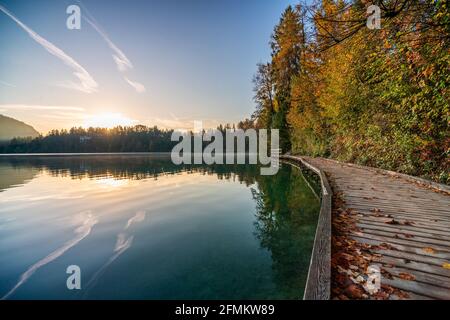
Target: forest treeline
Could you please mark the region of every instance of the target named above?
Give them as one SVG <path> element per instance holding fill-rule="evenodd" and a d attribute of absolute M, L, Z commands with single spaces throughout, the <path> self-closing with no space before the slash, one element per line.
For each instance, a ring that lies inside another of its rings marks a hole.
<path fill-rule="evenodd" d="M 72 128 L 69 130 L 52 130 L 47 135 L 34 138 L 16 138 L 2 144 L 0 144 L 0 153 L 69 153 L 122 152 L 169 152 L 176 143 L 171 141 L 171 135 L 173 130 L 166 130 L 155 127 L 149 127 L 141 125 L 127 127 L 119 126 L 112 128 Z"/>
<path fill-rule="evenodd" d="M 258 64 L 254 82 L 255 99 L 257 107 L 252 119 L 257 127 L 276 128 L 280 130 L 282 150 L 305 155 L 329 157 L 348 162 L 358 163 L 426 177 L 449 184 L 449 136 L 450 38 L 450 17 L 449 2 L 441 0 L 381 0 L 363 1 L 321 0 L 310 6 L 289 6 L 283 13 L 270 39 L 271 61 Z M 381 10 L 381 29 L 371 29 L 367 27 L 367 7 L 376 4 Z"/>
<path fill-rule="evenodd" d="M 96 153 L 119 152 L 170 152 L 179 141 L 171 141 L 171 137 L 174 130 L 168 129 L 161 129 L 155 126 L 151 127 L 143 125 L 136 125 L 134 126 L 119 126 L 112 128 L 92 128 L 75 127 L 68 130 L 64 129 L 60 130 L 52 130 L 46 135 L 41 135 L 35 138 L 15 138 L 9 141 L 4 142 L 0 142 L 0 153 Z M 223 136 L 224 150 L 226 143 L 226 130 L 247 129 L 253 127 L 253 122 L 246 120 L 240 121 L 237 125 L 233 124 L 219 125 L 215 130 L 222 132 Z M 203 141 L 203 148 L 210 142 Z M 193 132 L 187 132 L 186 135 L 192 136 Z"/>

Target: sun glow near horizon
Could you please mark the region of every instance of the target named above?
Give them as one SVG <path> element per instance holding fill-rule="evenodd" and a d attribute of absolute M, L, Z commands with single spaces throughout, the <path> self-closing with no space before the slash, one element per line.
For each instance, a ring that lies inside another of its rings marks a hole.
<path fill-rule="evenodd" d="M 88 116 L 84 119 L 83 127 L 87 128 L 91 127 L 112 128 L 118 126 L 131 126 L 137 124 L 137 121 L 127 117 L 120 113 L 105 112 L 107 113 L 96 114 Z"/>

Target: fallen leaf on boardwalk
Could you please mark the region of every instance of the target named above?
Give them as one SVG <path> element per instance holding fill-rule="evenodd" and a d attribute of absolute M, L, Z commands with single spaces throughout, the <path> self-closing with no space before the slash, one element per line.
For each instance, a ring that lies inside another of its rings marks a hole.
<path fill-rule="evenodd" d="M 378 247 L 381 249 L 388 250 L 396 249 L 393 246 L 387 243 L 383 243 L 385 242 L 381 243 Z"/>
<path fill-rule="evenodd" d="M 389 294 L 387 292 L 383 291 L 378 291 L 377 293 L 373 295 L 373 298 L 379 300 L 385 300 L 389 298 Z"/>
<path fill-rule="evenodd" d="M 444 263 L 442 266 L 443 268 L 448 269 L 450 270 L 450 263 Z"/>
<path fill-rule="evenodd" d="M 397 291 L 396 294 L 400 299 L 409 299 L 410 297 L 408 293 L 401 291 Z"/>
<path fill-rule="evenodd" d="M 381 273 L 385 278 L 389 279 L 393 279 L 393 275 L 385 269 L 383 268 L 381 269 Z"/>
<path fill-rule="evenodd" d="M 362 289 L 358 286 L 354 284 L 352 284 L 345 289 L 345 294 L 349 297 L 353 299 L 362 299 L 364 296 L 364 290 Z"/>
<path fill-rule="evenodd" d="M 434 254 L 436 252 L 433 248 L 429 247 L 425 247 L 427 248 L 423 248 L 422 250 L 427 253 Z"/>
<path fill-rule="evenodd" d="M 392 294 L 394 292 L 394 288 L 393 288 L 390 286 L 382 283 L 381 286 L 381 288 L 385 290 L 388 294 Z"/>
<path fill-rule="evenodd" d="M 404 225 L 411 226 L 415 223 L 414 222 L 406 220 L 406 222 L 405 220 L 402 224 Z"/>
<path fill-rule="evenodd" d="M 381 284 L 379 292 L 367 292 L 365 286 L 369 278 L 367 271 L 368 266 L 381 263 L 382 256 L 374 251 L 384 246 L 371 245 L 359 242 L 357 238 L 364 237 L 364 229 L 357 226 L 357 222 L 361 213 L 356 210 L 348 207 L 339 195 L 333 196 L 332 210 L 332 227 L 331 288 L 332 299 L 338 299 L 342 300 L 353 299 L 389 299 L 390 295 L 400 290 Z M 393 219 L 393 216 L 382 212 L 379 208 L 370 209 L 371 213 L 362 213 L 365 216 L 380 216 L 384 218 L 379 220 Z M 384 271 L 383 276 L 390 279 L 393 277 Z M 385 244 L 384 249 L 388 249 L 390 246 Z"/>
<path fill-rule="evenodd" d="M 415 276 L 408 273 L 399 273 L 398 277 L 404 280 L 411 281 L 415 280 Z"/>
<path fill-rule="evenodd" d="M 395 219 L 391 219 L 387 221 L 384 222 L 387 224 L 396 225 L 401 224 L 396 220 Z"/>
<path fill-rule="evenodd" d="M 413 238 L 414 236 L 410 234 L 406 234 L 405 232 L 404 236 L 407 238 Z"/>

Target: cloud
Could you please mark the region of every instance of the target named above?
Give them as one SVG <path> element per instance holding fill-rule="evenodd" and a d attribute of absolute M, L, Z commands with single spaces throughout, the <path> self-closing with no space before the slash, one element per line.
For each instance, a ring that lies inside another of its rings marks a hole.
<path fill-rule="evenodd" d="M 17 87 L 14 85 L 0 80 L 0 84 L 8 87 L 13 87 L 13 88 Z"/>
<path fill-rule="evenodd" d="M 119 71 L 124 72 L 128 70 L 133 68 L 133 66 L 129 59 L 126 56 L 110 39 L 106 33 L 100 29 L 100 28 L 97 24 L 93 22 L 93 17 L 92 20 L 84 15 L 83 16 L 84 19 L 93 29 L 103 38 L 110 48 L 110 49 L 114 51 L 113 58 L 119 70 Z"/>
<path fill-rule="evenodd" d="M 120 48 L 115 45 L 106 33 L 102 29 L 95 19 L 90 13 L 84 5 L 79 1 L 80 5 L 82 6 L 85 13 L 82 16 L 85 21 L 102 37 L 109 47 L 113 52 L 112 56 L 115 63 L 119 72 L 124 73 L 129 70 L 133 69 L 133 65 Z M 142 93 L 146 91 L 145 85 L 134 81 L 129 80 L 125 75 L 124 77 L 125 81 L 139 93 Z"/>
<path fill-rule="evenodd" d="M 0 105 L 0 107 L 4 110 L 42 110 L 63 111 L 76 111 L 83 112 L 84 108 L 80 107 L 68 106 L 57 106 L 39 105 L 35 105 L 13 104 L 3 104 L 5 105 Z"/>
<path fill-rule="evenodd" d="M 146 90 L 145 86 L 140 83 L 129 80 L 127 77 L 124 77 L 125 81 L 137 91 L 135 92 L 142 93 L 146 91 Z"/>
<path fill-rule="evenodd" d="M 98 221 L 89 211 L 78 214 L 76 220 L 81 222 L 81 225 L 75 229 L 76 236 L 72 239 L 68 241 L 61 247 L 57 249 L 44 258 L 40 260 L 27 269 L 21 276 L 17 283 L 7 294 L 2 297 L 2 300 L 6 299 L 12 294 L 24 283 L 40 268 L 56 259 L 62 255 L 68 250 L 77 244 L 82 240 L 89 235 L 93 227 Z"/>
<path fill-rule="evenodd" d="M 71 57 L 62 50 L 47 40 L 42 37 L 27 26 L 23 23 L 11 13 L 7 9 L 0 5 L 0 10 L 2 11 L 9 17 L 19 25 L 23 30 L 27 32 L 30 37 L 43 47 L 51 54 L 62 60 L 65 64 L 73 69 L 73 74 L 79 79 L 79 83 L 71 82 L 66 83 L 60 86 L 64 87 L 77 90 L 87 93 L 92 93 L 97 91 L 98 84 L 84 68 Z"/>

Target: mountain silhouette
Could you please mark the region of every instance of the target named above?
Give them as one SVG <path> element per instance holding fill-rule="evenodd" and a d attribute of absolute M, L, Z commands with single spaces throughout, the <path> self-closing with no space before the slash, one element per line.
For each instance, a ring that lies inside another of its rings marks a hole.
<path fill-rule="evenodd" d="M 15 119 L 5 116 L 0 114 L 0 141 L 4 141 L 19 137 L 23 138 L 27 137 L 31 137 L 33 138 L 39 136 L 39 133 L 31 126 Z"/>

